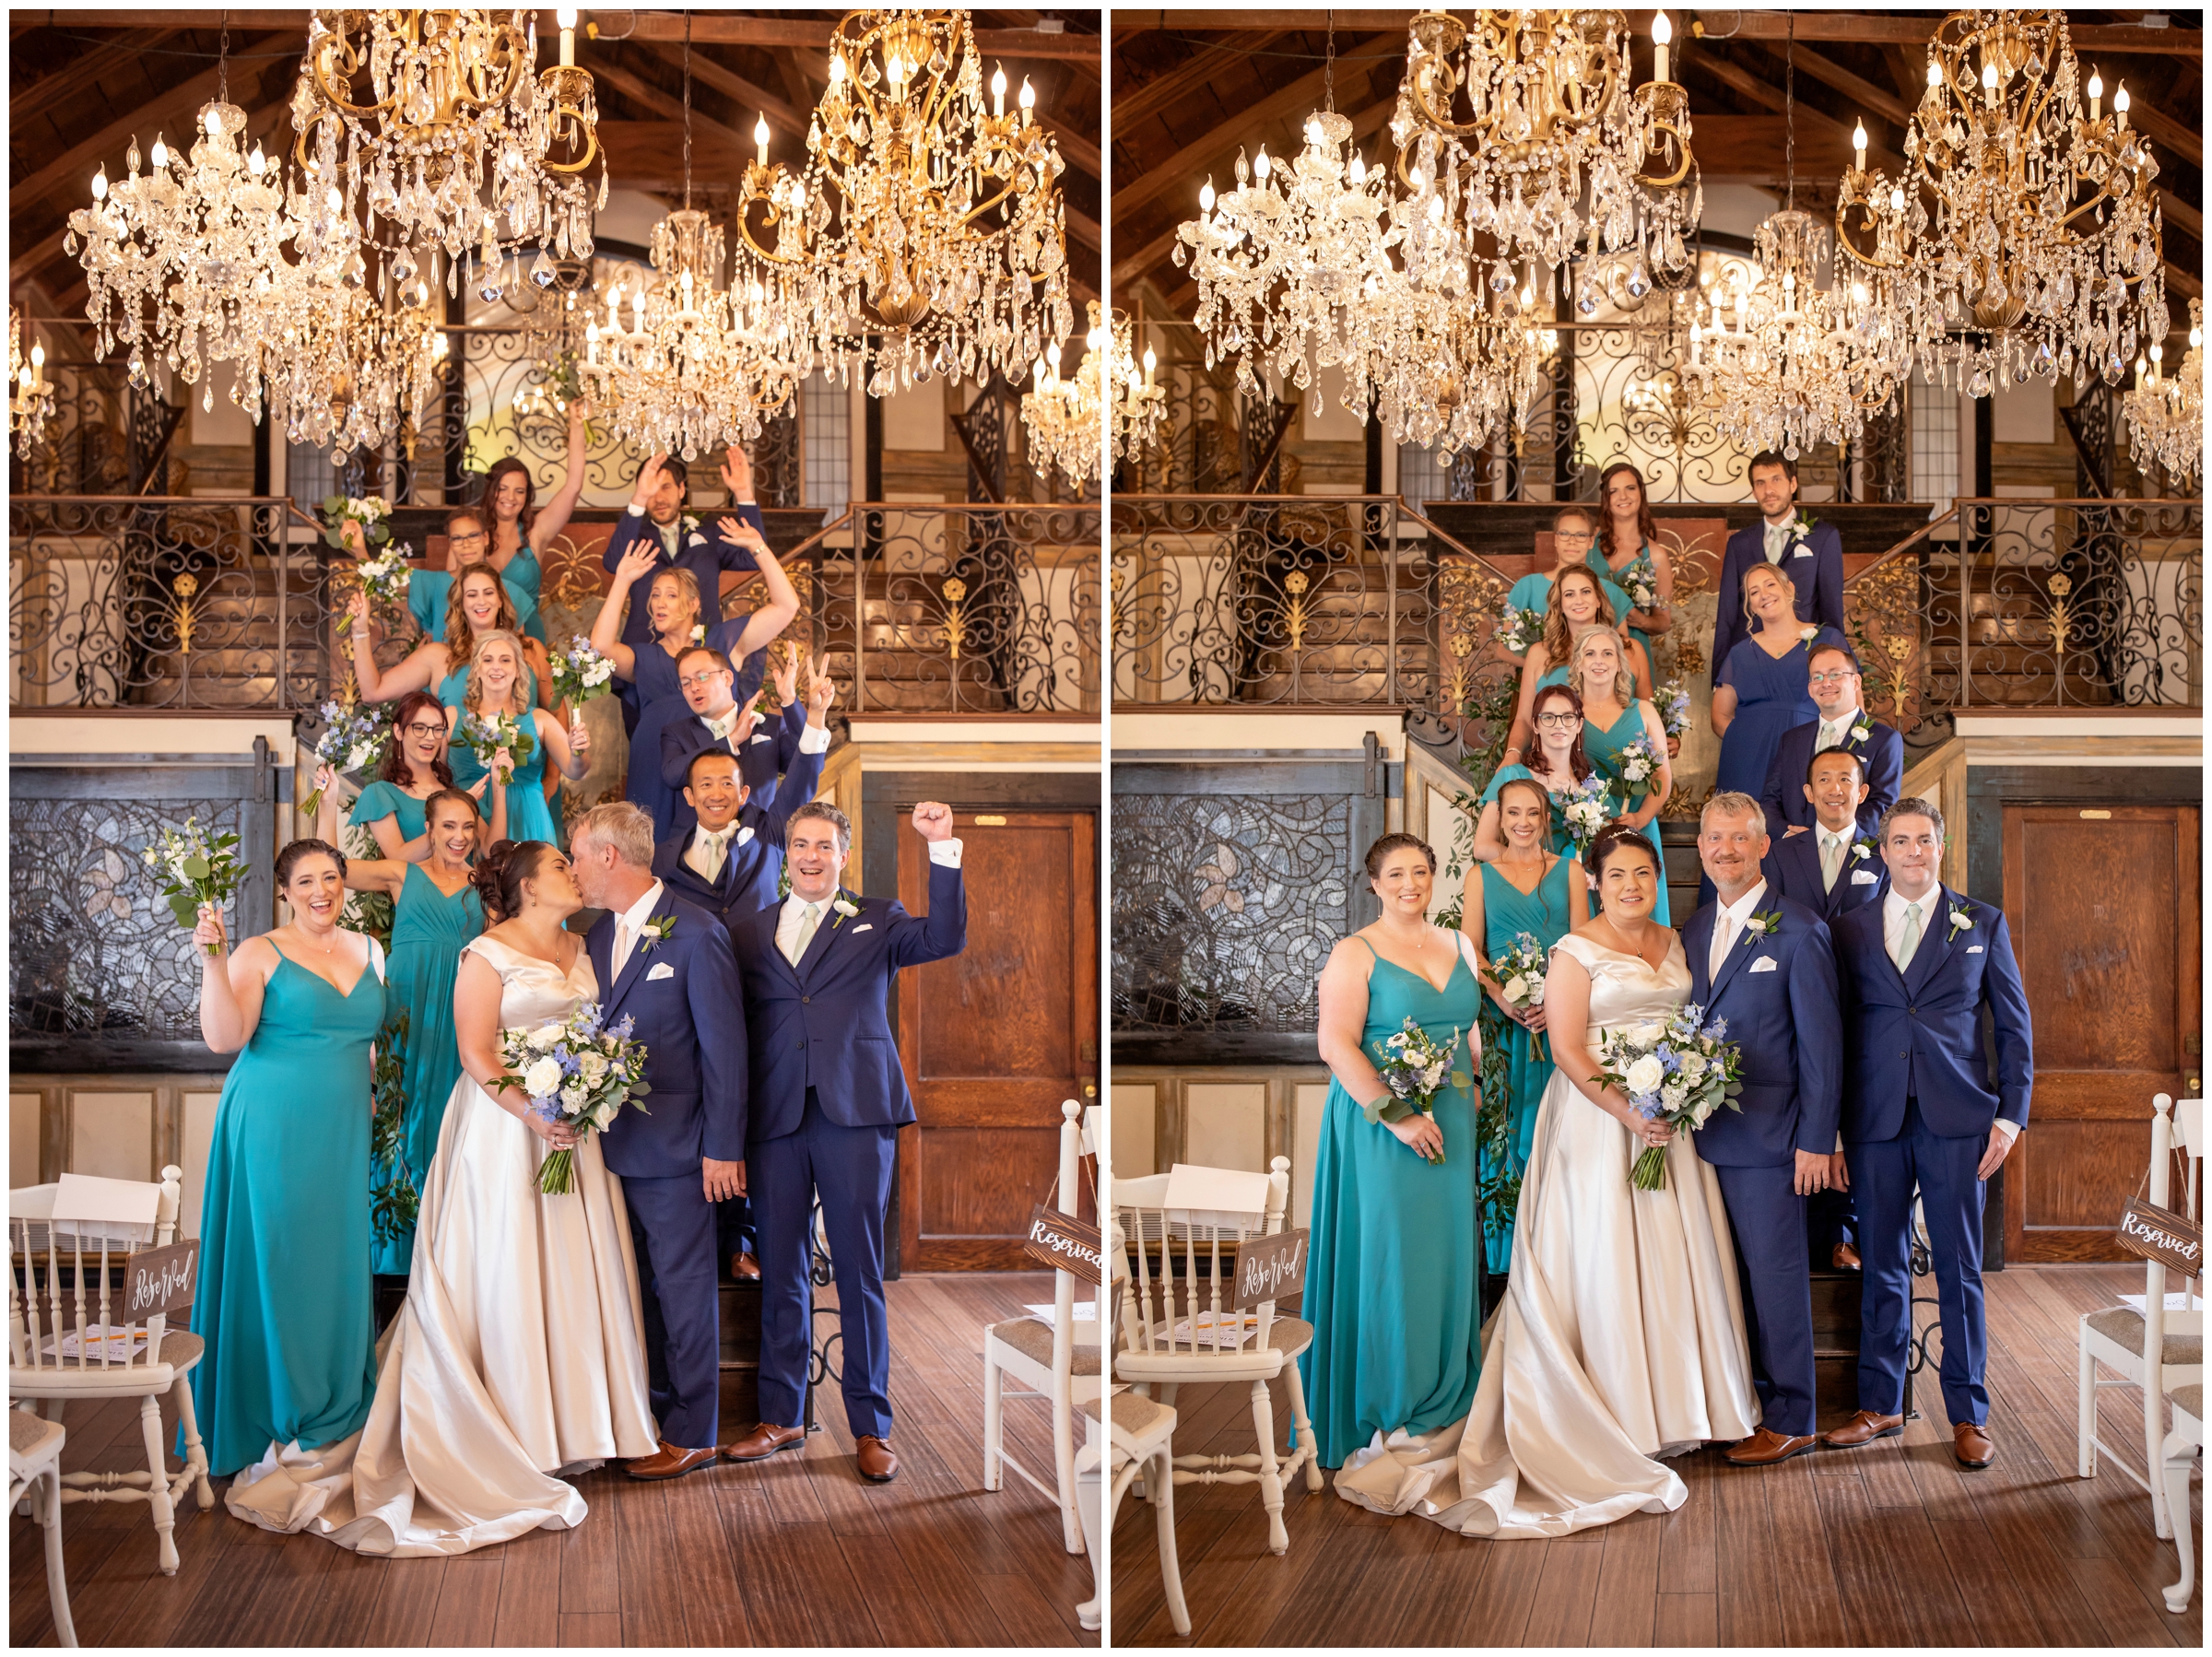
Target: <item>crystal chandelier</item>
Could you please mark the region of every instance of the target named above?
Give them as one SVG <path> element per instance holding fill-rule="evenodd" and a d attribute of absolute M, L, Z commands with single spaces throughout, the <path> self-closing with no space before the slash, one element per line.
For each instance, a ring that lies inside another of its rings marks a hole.
<path fill-rule="evenodd" d="M 1054 141 L 1034 117 L 1034 93 L 1024 80 L 1014 113 L 1007 113 L 1004 70 L 993 75 L 988 115 L 968 12 L 868 10 L 846 15 L 831 38 L 828 88 L 810 122 L 804 175 L 768 162 L 766 124 L 755 129 L 761 153 L 744 173 L 740 200 L 744 261 L 798 337 L 829 360 L 872 363 L 871 395 L 939 376 L 1017 379 L 1047 345 L 1074 332 L 1065 254 L 1065 211 L 1056 182 L 1065 166 Z M 797 278 L 780 290 L 769 274 L 780 271 Z"/>
<path fill-rule="evenodd" d="M 1968 394 L 1986 397 L 2002 380 L 2098 373 L 2116 386 L 2142 339 L 2160 340 L 2168 330 L 2154 157 L 2127 123 L 2127 92 L 2118 88 L 2107 114 L 2100 77 L 2091 76 L 2084 115 L 2076 62 L 2063 13 L 2039 10 L 1959 12 L 1946 18 L 1928 45 L 1927 87 L 1905 137 L 1906 173 L 1897 182 L 1866 168 L 1864 125 L 1854 134 L 1855 163 L 1843 176 L 1836 228 L 1847 258 L 1868 272 L 1893 279 L 1917 349 L 1932 374 L 1946 379 L 1953 369 Z"/>
<path fill-rule="evenodd" d="M 1132 459 L 1158 444 L 1167 412 L 1167 390 L 1156 384 L 1157 355 L 1147 344 L 1140 365 L 1135 357 L 1132 323 L 1117 314 L 1111 320 L 1111 353 L 1104 388 L 1108 405 L 1108 433 L 1112 463 L 1117 464 L 1124 458 Z"/>
<path fill-rule="evenodd" d="M 2162 342 L 2150 346 L 2147 362 L 2137 359 L 2136 384 L 2124 394 L 2124 408 L 2130 433 L 2131 452 L 2140 468 L 2154 461 L 2183 489 L 2191 487 L 2202 469 L 2204 446 L 2202 300 L 2190 300 L 2191 326 L 2186 355 L 2171 379 L 2161 376 Z"/>
<path fill-rule="evenodd" d="M 547 287 L 554 276 L 549 256 L 588 258 L 593 249 L 592 211 L 605 205 L 607 181 L 595 134 L 596 112 L 591 76 L 573 65 L 574 10 L 560 11 L 561 63 L 537 73 L 534 12 L 380 9 L 315 11 L 291 104 L 298 159 L 313 199 L 334 198 L 303 255 L 317 265 L 336 255 L 353 283 L 369 279 L 369 254 L 389 253 L 389 277 L 404 291 L 436 248 L 448 254 L 448 295 L 457 292 L 460 263 L 474 247 L 481 291 L 488 300 L 523 276 L 519 247 L 540 244 L 530 277 Z M 357 102 L 356 81 L 366 71 L 365 100 Z M 597 163 L 596 194 L 587 176 Z"/>
<path fill-rule="evenodd" d="M 1538 312 L 1533 293 L 1524 291 L 1524 305 L 1512 316 L 1493 315 L 1436 295 L 1400 288 L 1394 321 L 1381 331 L 1390 343 L 1376 352 L 1373 372 L 1378 417 L 1390 441 L 1438 447 L 1447 455 L 1486 446 L 1503 431 L 1517 442 L 1525 435 L 1527 421 L 1551 380 L 1559 335 Z"/>
<path fill-rule="evenodd" d="M 684 65 L 684 206 L 656 223 L 648 250 L 654 276 L 627 288 L 618 282 L 607 297 L 606 325 L 587 322 L 582 375 L 617 433 L 650 452 L 679 452 L 688 463 L 703 451 L 759 436 L 764 417 L 784 406 L 812 365 L 812 354 L 758 273 L 738 272 L 728 288 L 723 286 L 725 235 L 704 213 L 690 207 L 690 62 L 688 13 Z"/>
<path fill-rule="evenodd" d="M 1088 306 L 1090 326 L 1085 355 L 1074 377 L 1061 376 L 1061 345 L 1054 341 L 1032 368 L 1032 389 L 1022 395 L 1020 407 L 1033 460 L 1045 471 L 1056 463 L 1077 488 L 1099 472 L 1101 453 L 1102 381 L 1112 335 L 1100 324 L 1099 302 L 1093 300 Z"/>
<path fill-rule="evenodd" d="M 34 339 L 27 358 L 22 349 L 23 317 L 20 309 L 10 307 L 10 374 L 9 427 L 16 439 L 18 454 L 27 459 L 43 437 L 44 425 L 54 410 L 54 387 L 43 376 L 44 347 Z"/>
<path fill-rule="evenodd" d="M 1606 301 L 1633 310 L 1655 286 L 1675 286 L 1687 277 L 1702 203 L 1687 92 L 1667 76 L 1671 27 L 1663 12 L 1654 18 L 1654 78 L 1630 89 L 1627 21 L 1618 11 L 1483 10 L 1470 26 L 1444 12 L 1422 12 L 1410 24 L 1407 65 L 1391 129 L 1409 200 L 1401 219 L 1405 271 L 1419 285 L 1437 285 L 1430 267 L 1479 258 L 1488 265 L 1480 279 L 1495 300 L 1506 301 L 1524 285 L 1547 298 L 1552 276 L 1579 258 L 1572 307 L 1586 321 Z M 1463 92 L 1468 117 L 1456 118 Z"/>
<path fill-rule="evenodd" d="M 422 430 L 443 384 L 449 348 L 430 279 L 418 279 L 412 292 L 379 297 L 354 287 L 308 282 L 296 269 L 263 288 L 253 345 L 241 360 L 241 399 L 265 397 L 270 416 L 285 429 L 288 442 L 345 450 L 383 448 L 409 429 Z M 258 419 L 257 402 L 247 408 Z"/>

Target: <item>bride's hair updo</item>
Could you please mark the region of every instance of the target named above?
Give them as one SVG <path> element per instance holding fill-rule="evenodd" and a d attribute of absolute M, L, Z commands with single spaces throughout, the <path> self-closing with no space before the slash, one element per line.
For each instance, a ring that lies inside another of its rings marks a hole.
<path fill-rule="evenodd" d="M 524 903 L 523 884 L 535 876 L 543 856 L 554 848 L 543 841 L 501 840 L 481 855 L 471 876 L 471 882 L 480 896 L 489 923 L 497 923 L 517 916 Z"/>
<path fill-rule="evenodd" d="M 1621 819 L 1616 819 L 1601 826 L 1584 857 L 1584 865 L 1593 878 L 1601 877 L 1607 859 L 1625 847 L 1640 852 L 1652 862 L 1655 871 L 1664 872 L 1657 851 L 1643 832 Z"/>

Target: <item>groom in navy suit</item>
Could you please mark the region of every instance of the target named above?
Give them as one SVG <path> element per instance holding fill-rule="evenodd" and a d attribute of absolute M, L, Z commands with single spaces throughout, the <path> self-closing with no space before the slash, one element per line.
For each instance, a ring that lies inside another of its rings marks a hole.
<path fill-rule="evenodd" d="M 1815 814 L 1812 828 L 1772 839 L 1762 866 L 1766 878 L 1779 894 L 1805 906 L 1831 925 L 1841 915 L 1883 895 L 1887 869 L 1879 855 L 1879 839 L 1872 829 L 1862 827 L 1857 816 L 1867 793 L 1865 763 L 1857 751 L 1838 746 L 1810 756 L 1799 792 Z"/>
<path fill-rule="evenodd" d="M 1846 1027 L 1842 1141 L 1850 1184 L 1856 1197 L 1865 1262 L 1858 1414 L 1825 1438 L 1830 1444 L 1852 1448 L 1902 1431 L 1902 1397 L 1911 1326 L 1909 1243 L 1915 1187 L 1927 1227 L 1942 1327 L 1941 1388 L 1961 1466 L 1986 1468 L 1995 1452 L 1987 1430 L 1986 1339 L 1981 1271 L 1984 1182 L 2001 1166 L 2028 1120 L 2033 1072 L 2030 1012 L 2002 912 L 1950 890 L 1938 881 L 1945 822 L 1933 803 L 1908 797 L 1887 812 L 1879 832 L 1890 885 L 1882 900 L 1853 910 L 1835 927 Z M 1994 1085 L 1983 1047 L 1984 1017 L 1994 1030 Z"/>
<path fill-rule="evenodd" d="M 742 1193 L 747 1107 L 747 1031 L 736 969 L 727 934 L 717 917 L 675 896 L 652 873 L 652 818 L 633 803 L 594 806 L 571 837 L 576 881 L 588 905 L 608 911 L 585 937 L 606 1020 L 630 1017 L 648 1054 L 646 1103 L 619 1114 L 601 1136 L 606 1165 L 620 1178 L 641 1282 L 653 1404 L 662 1432 L 658 1451 L 626 1465 L 633 1478 L 670 1478 L 712 1463 L 717 1455 L 720 1355 L 715 1202 Z"/>
<path fill-rule="evenodd" d="M 917 1121 L 886 1014 L 888 995 L 900 969 L 958 955 L 965 946 L 965 895 L 951 809 L 940 803 L 917 804 L 911 821 L 929 845 L 929 911 L 914 918 L 896 899 L 862 897 L 841 885 L 851 843 L 850 823 L 833 805 L 813 801 L 792 812 L 786 846 L 791 895 L 733 924 L 753 1040 L 747 1186 L 753 1201 L 763 1278 L 759 1426 L 724 1451 L 732 1461 L 756 1461 L 803 1443 L 811 1322 L 807 1241 L 812 1197 L 818 1192 L 839 1295 L 844 1399 L 861 1476 L 879 1484 L 896 1477 L 899 1463 L 890 1445 L 888 1324 L 882 1282 L 883 1231 L 899 1128 Z"/>
<path fill-rule="evenodd" d="M 1815 1369 L 1805 1199 L 1826 1189 L 1835 1175 L 1833 1148 L 1839 1114 L 1841 1026 L 1835 966 L 1828 927 L 1815 911 L 1772 893 L 1759 867 L 1769 841 L 1761 809 L 1747 794 L 1723 792 L 1704 805 L 1699 852 L 1717 898 L 1696 911 L 1680 930 L 1693 981 L 1691 1001 L 1727 1023 L 1726 1038 L 1742 1049 L 1740 1110 L 1717 1109 L 1694 1136 L 1699 1155 L 1716 1173 L 1736 1246 L 1762 1415 L 1760 1429 L 1724 1453 L 1733 1464 L 1768 1466 L 1815 1447 Z"/>
<path fill-rule="evenodd" d="M 1733 533 L 1727 541 L 1717 596 L 1712 669 L 1717 674 L 1734 645 L 1751 631 L 1743 611 L 1742 583 L 1747 570 L 1763 561 L 1782 569 L 1794 587 L 1796 618 L 1844 630 L 1841 534 L 1832 523 L 1818 523 L 1806 530 L 1795 499 L 1797 476 L 1795 462 L 1766 450 L 1753 457 L 1748 467 L 1749 485 L 1763 521 Z"/>

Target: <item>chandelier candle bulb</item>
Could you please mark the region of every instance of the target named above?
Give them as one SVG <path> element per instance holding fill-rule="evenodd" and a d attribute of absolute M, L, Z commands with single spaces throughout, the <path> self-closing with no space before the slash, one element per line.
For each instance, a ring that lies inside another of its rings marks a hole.
<path fill-rule="evenodd" d="M 559 48 L 560 67 L 574 67 L 574 35 L 578 16 L 577 8 L 559 8 L 556 15 L 559 32 Z"/>
<path fill-rule="evenodd" d="M 758 147 L 759 163 L 765 168 L 768 163 L 768 155 L 771 135 L 769 126 L 763 112 L 757 120 L 754 135 Z"/>
<path fill-rule="evenodd" d="M 1654 15 L 1651 36 L 1654 45 L 1654 81 L 1665 83 L 1670 80 L 1669 68 L 1669 46 L 1672 36 L 1671 25 L 1665 12 L 1661 11 Z"/>
<path fill-rule="evenodd" d="M 2093 123 L 2100 119 L 2100 109 L 2103 88 L 2100 75 L 2093 72 L 2087 87 L 2087 90 L 2090 104 L 2090 117 Z"/>
<path fill-rule="evenodd" d="M 993 112 L 995 119 L 1004 119 L 1004 101 L 1006 85 L 1002 66 L 995 66 L 990 86 L 993 98 Z"/>

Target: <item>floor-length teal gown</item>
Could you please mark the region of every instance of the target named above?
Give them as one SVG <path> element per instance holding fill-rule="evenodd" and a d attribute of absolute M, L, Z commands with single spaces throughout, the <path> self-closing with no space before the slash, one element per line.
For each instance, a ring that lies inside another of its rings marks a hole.
<path fill-rule="evenodd" d="M 1461 1036 L 1451 1081 L 1434 1100 L 1447 1159 L 1433 1165 L 1415 1154 L 1383 1125 L 1370 1122 L 1339 1082 L 1331 1084 L 1315 1162 L 1308 1277 L 1302 1305 L 1315 1335 L 1300 1367 L 1323 1465 L 1335 1468 L 1380 1433 L 1431 1431 L 1465 1415 L 1473 1398 L 1480 1364 L 1474 1072 L 1478 1058 L 1468 1050 L 1479 1015 L 1480 987 L 1464 958 L 1456 958 L 1442 993 L 1418 975 L 1378 957 L 1371 970 L 1363 1045 L 1371 1059 L 1410 1015 L 1437 1041 Z"/>
<path fill-rule="evenodd" d="M 407 1021 L 403 1070 L 405 1104 L 402 1158 L 416 1193 L 420 1193 L 436 1147 L 447 1101 L 461 1071 L 453 1016 L 453 993 L 461 950 L 486 927 L 480 896 L 467 884 L 451 897 L 441 892 L 420 864 L 408 864 L 394 908 L 389 972 L 392 1014 L 406 1013 Z M 411 1225 L 374 1242 L 374 1271 L 403 1275 L 410 1270 L 414 1234 Z M 381 1164 L 371 1171 L 371 1187 L 383 1183 L 388 1172 Z"/>
<path fill-rule="evenodd" d="M 532 751 L 527 759 L 517 764 L 506 787 L 506 838 L 514 841 L 537 840 L 561 845 L 555 819 L 544 792 L 546 750 L 533 719 L 523 718 L 516 721 L 531 740 Z M 457 787 L 468 790 L 487 772 L 462 734 L 463 725 L 457 722 L 447 758 Z M 484 808 L 488 816 L 490 797 L 488 788 L 484 798 Z M 468 709 L 462 707 L 461 721 L 470 717 Z"/>
<path fill-rule="evenodd" d="M 1532 1153 L 1535 1111 L 1554 1068 L 1547 1038 L 1542 1058 L 1537 1057 L 1537 1037 L 1484 996 L 1481 1027 L 1488 1070 L 1505 1088 L 1508 1132 L 1506 1166 L 1516 1178 L 1526 1169 Z M 1572 928 L 1570 880 L 1577 877 L 1571 859 L 1560 856 L 1531 893 L 1520 892 L 1493 864 L 1481 864 L 1486 958 L 1494 962 L 1524 933 L 1533 935 L 1547 958 L 1552 946 Z M 1493 1274 L 1506 1271 L 1511 1258 L 1513 1213 L 1509 1206 L 1503 1214 L 1488 1216 L 1485 1234 L 1488 1267 Z M 1487 1162 L 1483 1171 L 1486 1185 L 1493 1173 Z"/>
<path fill-rule="evenodd" d="M 1637 736 L 1648 734 L 1641 717 L 1640 703 L 1630 702 L 1609 727 L 1601 729 L 1594 719 L 1586 719 L 1583 735 L 1585 755 L 1607 779 L 1616 810 L 1625 816 L 1642 808 L 1649 788 L 1630 785 L 1621 776 L 1622 752 Z M 1651 844 L 1662 873 L 1652 918 L 1662 925 L 1671 924 L 1669 902 L 1664 876 L 1665 861 L 1656 815 L 1641 831 Z M 1660 758 L 1665 758 L 1664 735 L 1653 741 Z"/>
<path fill-rule="evenodd" d="M 190 1379 L 212 1475 L 226 1476 L 263 1458 L 273 1443 L 312 1449 L 359 1431 L 369 1412 L 375 1383 L 369 1191 L 371 1047 L 385 1017 L 387 991 L 374 966 L 365 969 L 348 995 L 287 957 L 265 983 L 258 1026 L 229 1073 L 213 1131 L 202 1210 L 200 1274 L 190 1327 L 206 1341 L 206 1356 Z"/>

